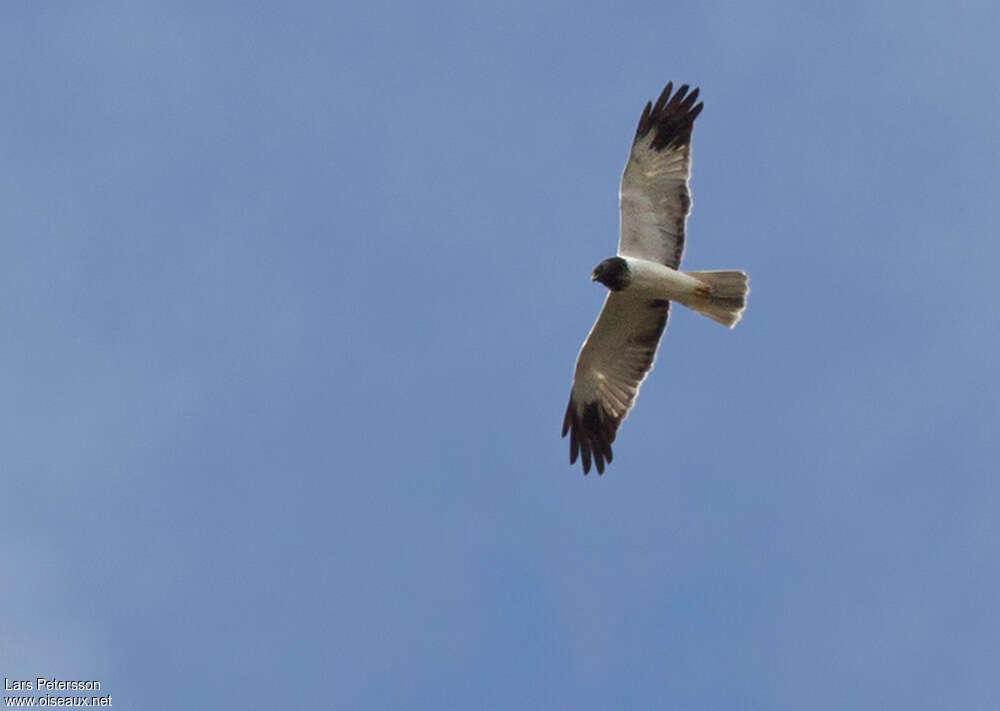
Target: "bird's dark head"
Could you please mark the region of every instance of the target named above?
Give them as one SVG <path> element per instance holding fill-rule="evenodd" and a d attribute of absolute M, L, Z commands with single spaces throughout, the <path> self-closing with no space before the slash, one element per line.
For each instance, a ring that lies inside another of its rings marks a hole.
<path fill-rule="evenodd" d="M 619 291 L 625 288 L 628 284 L 630 280 L 630 274 L 628 265 L 625 259 L 616 256 L 603 261 L 592 271 L 592 280 L 600 282 L 612 291 Z"/>

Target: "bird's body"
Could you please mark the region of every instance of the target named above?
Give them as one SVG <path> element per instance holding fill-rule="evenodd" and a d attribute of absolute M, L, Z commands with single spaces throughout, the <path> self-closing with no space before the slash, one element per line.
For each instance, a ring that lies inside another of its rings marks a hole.
<path fill-rule="evenodd" d="M 653 299 L 659 298 L 684 303 L 693 299 L 699 290 L 703 291 L 704 284 L 696 278 L 686 273 L 649 260 L 636 257 L 624 256 L 631 279 L 627 287 L 628 292 L 640 298 Z"/>
<path fill-rule="evenodd" d="M 611 445 L 655 359 L 659 342 L 668 320 L 670 303 L 675 301 L 731 328 L 740 320 L 746 304 L 747 275 L 739 271 L 679 272 L 685 241 L 686 220 L 691 204 L 688 182 L 690 174 L 690 142 L 693 123 L 704 105 L 695 103 L 699 90 L 689 93 L 686 84 L 673 93 L 669 82 L 655 105 L 648 103 L 643 111 L 621 181 L 620 194 L 621 221 L 618 254 L 598 264 L 591 277 L 610 289 L 601 312 L 579 353 L 562 432 L 570 435 L 570 464 L 581 455 L 584 473 L 589 472 L 592 460 L 600 474 L 612 459 Z"/>

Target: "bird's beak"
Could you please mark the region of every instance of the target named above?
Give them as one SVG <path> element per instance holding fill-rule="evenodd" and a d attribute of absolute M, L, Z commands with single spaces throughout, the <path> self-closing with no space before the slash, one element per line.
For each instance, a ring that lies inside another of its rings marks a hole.
<path fill-rule="evenodd" d="M 591 277 L 592 281 L 596 281 L 597 279 L 597 275 L 596 271 L 593 271 Z"/>

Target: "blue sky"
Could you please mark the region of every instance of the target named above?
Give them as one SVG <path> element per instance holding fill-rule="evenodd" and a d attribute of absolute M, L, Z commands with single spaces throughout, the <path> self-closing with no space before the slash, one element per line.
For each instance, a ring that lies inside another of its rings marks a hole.
<path fill-rule="evenodd" d="M 0 31 L 3 187 L 0 214 L 0 377 L 4 516 L 0 520 L 0 669 L 6 678 L 99 679 L 121 708 L 359 708 L 996 709 L 1000 576 L 998 229 L 999 12 L 993 3 L 293 3 L 101 3 L 8 6 Z M 616 248 L 617 182 L 640 109 L 669 80 L 701 86 L 705 107 L 694 132 L 693 207 L 685 266 L 747 269 L 753 290 L 745 320 L 733 331 L 676 309 L 655 368 L 617 441 L 615 462 L 602 479 L 569 467 L 559 431 L 576 353 L 604 298 L 589 271 Z"/>

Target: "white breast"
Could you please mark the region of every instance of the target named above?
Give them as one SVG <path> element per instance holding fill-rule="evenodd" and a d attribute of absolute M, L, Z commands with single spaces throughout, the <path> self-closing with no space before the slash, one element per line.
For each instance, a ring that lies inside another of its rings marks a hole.
<path fill-rule="evenodd" d="M 638 295 L 684 302 L 694 295 L 696 287 L 705 287 L 699 280 L 687 274 L 670 268 L 658 263 L 629 256 L 624 256 L 629 268 L 631 280 L 627 288 L 628 292 L 634 292 Z"/>

